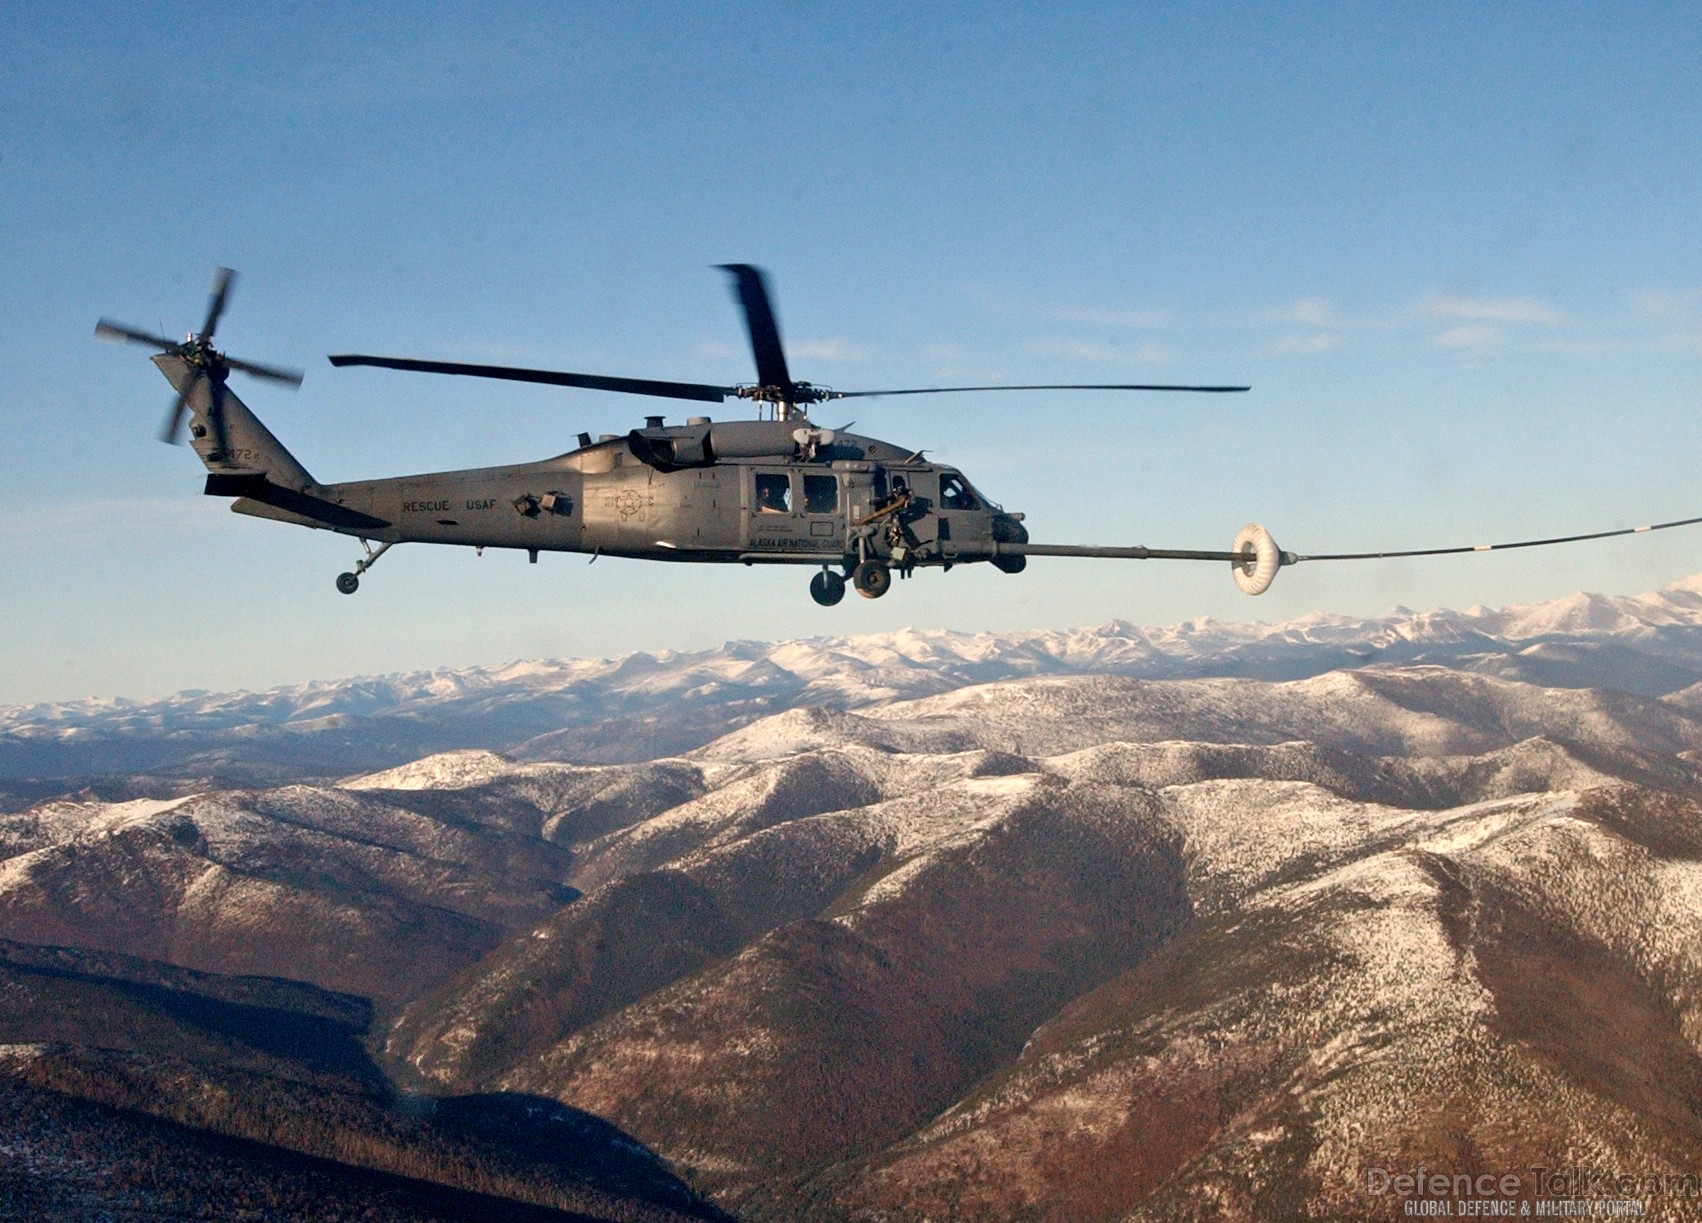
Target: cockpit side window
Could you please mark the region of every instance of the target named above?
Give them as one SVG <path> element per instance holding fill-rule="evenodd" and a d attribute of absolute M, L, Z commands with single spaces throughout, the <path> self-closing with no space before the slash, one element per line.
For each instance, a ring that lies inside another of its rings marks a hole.
<path fill-rule="evenodd" d="M 767 473 L 760 473 L 755 475 L 755 490 L 757 506 L 760 512 L 771 513 L 789 513 L 791 509 L 791 495 L 790 478 L 787 474 Z"/>
<path fill-rule="evenodd" d="M 948 472 L 941 475 L 940 482 L 940 500 L 942 508 L 963 511 L 972 511 L 981 508 L 979 502 L 960 475 Z"/>

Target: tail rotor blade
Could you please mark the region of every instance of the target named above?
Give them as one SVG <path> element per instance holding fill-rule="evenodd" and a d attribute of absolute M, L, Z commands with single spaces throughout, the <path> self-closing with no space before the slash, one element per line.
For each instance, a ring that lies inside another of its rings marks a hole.
<path fill-rule="evenodd" d="M 97 324 L 94 335 L 98 338 L 115 341 L 126 341 L 150 346 L 165 350 L 171 350 L 180 347 L 177 343 L 164 337 L 132 328 L 103 317 Z"/>
<path fill-rule="evenodd" d="M 218 322 L 224 310 L 229 292 L 236 278 L 236 273 L 231 269 L 219 266 L 216 270 L 205 323 L 198 334 L 203 341 L 210 341 L 215 333 Z"/>
<path fill-rule="evenodd" d="M 181 424 L 183 416 L 187 408 L 186 398 L 180 394 L 176 398 L 167 415 L 159 434 L 160 440 L 168 444 L 181 444 L 182 440 Z"/>
<path fill-rule="evenodd" d="M 257 377 L 268 379 L 299 387 L 305 377 L 303 372 L 292 368 L 273 366 L 231 358 L 223 357 L 224 364 L 230 368 L 244 372 Z"/>
<path fill-rule="evenodd" d="M 198 383 L 205 381 L 208 395 L 206 418 L 219 454 L 223 454 L 225 393 L 224 382 L 229 370 L 235 369 L 256 377 L 299 387 L 304 377 L 301 370 L 229 358 L 215 349 L 211 343 L 237 278 L 235 271 L 223 266 L 216 268 L 202 330 L 181 343 L 102 317 L 95 328 L 96 338 L 145 344 L 177 359 L 161 365 L 175 385 L 184 386 L 170 406 L 158 434 L 163 443 L 181 443 L 185 415 L 190 409 L 189 399 Z M 187 376 L 188 383 L 178 381 Z"/>
<path fill-rule="evenodd" d="M 225 388 L 222 378 L 208 378 L 209 402 L 207 421 L 213 435 L 214 449 L 211 458 L 220 459 L 226 458 L 226 423 L 224 417 L 224 406 Z"/>
<path fill-rule="evenodd" d="M 760 384 L 766 386 L 788 388 L 792 385 L 766 283 L 766 279 L 761 269 L 747 264 L 718 265 L 734 277 L 734 293 L 744 312 Z"/>

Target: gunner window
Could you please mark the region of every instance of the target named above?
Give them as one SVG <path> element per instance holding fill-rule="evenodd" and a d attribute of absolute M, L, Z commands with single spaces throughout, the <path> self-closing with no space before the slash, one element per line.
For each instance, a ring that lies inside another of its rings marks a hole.
<path fill-rule="evenodd" d="M 805 512 L 811 514 L 832 514 L 838 510 L 838 481 L 835 476 L 807 474 L 803 476 Z"/>
<path fill-rule="evenodd" d="M 941 476 L 940 485 L 940 498 L 942 507 L 948 509 L 970 511 L 980 508 L 979 502 L 960 476 L 955 473 L 946 473 Z"/>
<path fill-rule="evenodd" d="M 790 477 L 785 474 L 756 474 L 755 479 L 755 489 L 757 506 L 760 512 L 775 513 L 789 513 L 791 509 L 791 500 Z"/>

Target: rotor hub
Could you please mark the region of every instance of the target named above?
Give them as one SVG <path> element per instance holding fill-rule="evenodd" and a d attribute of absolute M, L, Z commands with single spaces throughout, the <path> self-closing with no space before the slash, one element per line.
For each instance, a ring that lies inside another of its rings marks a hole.
<path fill-rule="evenodd" d="M 785 385 L 761 384 L 742 384 L 732 388 L 732 393 L 739 398 L 752 401 L 799 406 L 822 402 L 843 397 L 841 393 L 825 387 L 819 387 L 807 382 L 795 382 Z"/>
<path fill-rule="evenodd" d="M 178 350 L 181 357 L 186 363 L 211 377 L 217 377 L 228 373 L 229 368 L 220 352 L 213 347 L 210 342 L 199 336 L 191 335 Z"/>

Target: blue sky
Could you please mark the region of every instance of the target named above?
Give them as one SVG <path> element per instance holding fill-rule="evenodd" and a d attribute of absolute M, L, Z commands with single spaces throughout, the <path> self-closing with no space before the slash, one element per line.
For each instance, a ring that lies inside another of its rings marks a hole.
<path fill-rule="evenodd" d="M 277 684 L 349 674 L 928 625 L 972 629 L 1358 613 L 1648 589 L 1702 568 L 1702 531 L 1510 555 L 1294 568 L 1254 602 L 1216 566 L 1037 560 L 1020 579 L 973 567 L 900 584 L 885 600 L 816 608 L 799 569 L 706 568 L 401 547 L 348 599 L 330 581 L 359 554 L 352 540 L 240 518 L 204 496 L 193 455 L 153 440 L 171 395 L 140 349 L 95 344 L 101 314 L 175 333 L 198 324 L 214 264 L 243 273 L 219 339 L 231 354 L 306 368 L 299 393 L 246 382 L 239 392 L 322 480 L 525 460 L 566 449 L 575 433 L 628 429 L 653 401 L 328 367 L 325 352 L 368 350 L 727 383 L 752 376 L 739 320 L 713 263 L 748 260 L 770 269 L 795 376 L 847 388 L 973 381 L 1249 381 L 1254 392 L 1234 399 L 1047 395 L 871 402 L 815 415 L 954 461 L 1047 541 L 1220 548 L 1250 519 L 1296 552 L 1451 545 L 1702 514 L 1702 250 L 1694 220 L 1702 189 L 1702 10 L 1692 5 L 444 5 L 242 7 L 30 5 L 0 30 L 0 281 L 3 285 L 0 703 Z"/>

